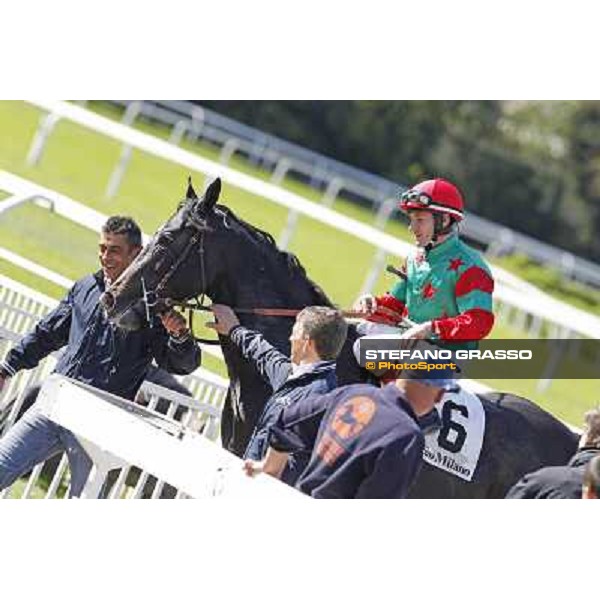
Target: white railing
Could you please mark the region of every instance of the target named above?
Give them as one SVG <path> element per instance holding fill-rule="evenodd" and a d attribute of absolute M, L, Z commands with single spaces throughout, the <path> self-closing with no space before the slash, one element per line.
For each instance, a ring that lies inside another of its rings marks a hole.
<path fill-rule="evenodd" d="M 106 484 L 109 472 L 114 469 L 123 469 L 109 494 L 120 498 L 118 486 L 125 481 L 125 470 L 135 466 L 145 474 L 151 474 L 163 483 L 177 490 L 177 497 L 206 498 L 217 497 L 242 498 L 300 499 L 305 497 L 294 489 L 268 476 L 252 478 L 245 475 L 239 458 L 176 421 L 112 395 L 58 375 L 51 375 L 44 383 L 38 401 L 38 409 L 51 420 L 71 431 L 78 439 L 92 460 L 93 466 L 87 482 L 81 494 L 81 498 L 98 498 Z"/>
<path fill-rule="evenodd" d="M 386 253 L 404 257 L 410 249 L 410 245 L 368 225 L 349 218 L 322 205 L 314 203 L 298 195 L 182 149 L 160 139 L 111 120 L 76 105 L 60 101 L 34 100 L 29 102 L 50 113 L 36 134 L 30 153 L 34 164 L 42 154 L 45 141 L 53 128 L 46 126 L 48 121 L 55 123 L 57 119 L 64 118 L 123 143 L 127 147 L 134 148 L 205 174 L 211 177 L 220 177 L 228 183 L 288 208 L 288 227 L 295 227 L 295 215 L 302 214 L 355 237 L 377 248 L 373 266 L 367 277 L 363 290 L 375 280 L 374 273 L 381 270 Z M 546 321 L 554 327 L 557 337 L 571 337 L 578 336 L 600 338 L 600 319 L 583 311 L 551 298 L 540 292 L 533 298 L 513 290 L 506 284 L 496 283 L 495 299 L 506 308 L 505 313 L 510 314 L 516 310 L 520 313 L 519 319 L 525 325 L 531 325 L 537 329 L 539 322 Z M 495 276 L 499 273 L 498 269 L 493 269 Z M 289 239 L 289 235 L 284 232 L 283 237 Z"/>

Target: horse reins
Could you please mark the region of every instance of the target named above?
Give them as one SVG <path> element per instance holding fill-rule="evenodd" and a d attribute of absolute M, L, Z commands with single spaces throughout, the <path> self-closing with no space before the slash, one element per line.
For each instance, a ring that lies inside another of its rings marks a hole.
<path fill-rule="evenodd" d="M 216 345 L 220 344 L 220 340 L 198 338 L 193 335 L 193 316 L 195 312 L 208 312 L 212 310 L 210 306 L 204 304 L 207 289 L 205 262 L 204 235 L 205 230 L 193 217 L 187 216 L 197 231 L 190 240 L 185 249 L 161 279 L 154 290 L 147 290 L 143 276 L 142 281 L 143 296 L 147 319 L 151 325 L 152 319 L 151 311 L 158 303 L 158 293 L 163 290 L 166 284 L 186 258 L 193 247 L 199 242 L 201 291 L 197 296 L 193 297 L 193 302 L 187 301 L 182 302 L 165 299 L 165 305 L 169 308 L 182 308 L 188 311 L 188 328 L 193 339 L 202 344 Z M 299 308 L 258 308 L 232 307 L 233 311 L 238 314 L 250 314 L 271 317 L 295 318 L 303 309 Z M 340 310 L 341 315 L 346 318 L 364 319 L 368 316 L 362 311 L 351 310 Z M 386 307 L 379 307 L 378 311 L 393 317 L 398 316 Z M 401 273 L 394 270 L 394 274 L 401 275 Z M 392 271 L 388 266 L 388 271 Z"/>
<path fill-rule="evenodd" d="M 255 308 L 231 307 L 236 314 L 250 314 L 263 316 L 280 317 L 287 317 L 292 318 L 297 316 L 303 309 L 301 308 L 294 309 L 290 308 Z M 186 302 L 181 303 L 177 302 L 175 303 L 169 302 L 168 305 L 172 307 L 179 307 L 194 311 L 202 311 L 209 312 L 212 310 L 211 306 L 203 305 L 197 305 L 192 303 Z M 363 311 L 347 310 L 340 310 L 341 315 L 346 318 L 364 318 L 367 316 Z"/>

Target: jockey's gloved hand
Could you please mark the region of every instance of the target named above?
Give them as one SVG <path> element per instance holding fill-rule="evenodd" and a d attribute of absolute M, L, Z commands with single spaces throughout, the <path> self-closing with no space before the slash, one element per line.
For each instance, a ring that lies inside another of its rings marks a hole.
<path fill-rule="evenodd" d="M 410 340 L 416 340 L 429 339 L 432 335 L 432 324 L 430 320 L 426 322 L 417 324 L 414 325 L 404 333 L 402 334 L 401 339 Z"/>

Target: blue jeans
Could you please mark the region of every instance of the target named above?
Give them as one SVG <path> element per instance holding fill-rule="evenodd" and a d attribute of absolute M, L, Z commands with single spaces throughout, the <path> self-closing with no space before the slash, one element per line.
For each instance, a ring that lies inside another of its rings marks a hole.
<path fill-rule="evenodd" d="M 0 490 L 4 489 L 12 484 L 18 478 L 29 471 L 37 464 L 46 460 L 59 452 L 66 451 L 71 473 L 70 497 L 79 497 L 86 482 L 93 463 L 73 434 L 44 416 L 34 404 L 23 416 L 0 440 Z"/>

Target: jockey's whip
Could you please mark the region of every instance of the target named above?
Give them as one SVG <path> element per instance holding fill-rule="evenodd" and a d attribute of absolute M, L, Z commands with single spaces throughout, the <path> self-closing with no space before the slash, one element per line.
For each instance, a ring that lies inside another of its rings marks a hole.
<path fill-rule="evenodd" d="M 387 265 L 386 267 L 386 271 L 399 277 L 406 281 L 407 280 L 407 276 L 405 272 L 401 270 L 397 269 L 392 265 Z"/>

